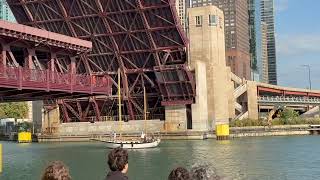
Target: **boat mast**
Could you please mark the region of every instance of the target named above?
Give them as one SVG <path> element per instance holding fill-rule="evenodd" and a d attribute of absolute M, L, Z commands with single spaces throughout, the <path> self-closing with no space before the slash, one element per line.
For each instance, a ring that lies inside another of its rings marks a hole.
<path fill-rule="evenodd" d="M 120 67 L 118 70 L 118 117 L 120 129 L 119 134 L 120 132 L 120 141 L 122 137 L 122 119 L 121 104 L 121 80 Z"/>
<path fill-rule="evenodd" d="M 146 94 L 146 90 L 144 85 L 143 89 L 144 95 L 144 131 L 146 135 L 147 133 L 147 105 Z"/>

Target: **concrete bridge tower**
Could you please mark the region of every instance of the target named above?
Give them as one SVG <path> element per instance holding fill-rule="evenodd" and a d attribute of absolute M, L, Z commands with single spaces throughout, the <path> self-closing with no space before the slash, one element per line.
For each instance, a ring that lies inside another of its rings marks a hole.
<path fill-rule="evenodd" d="M 197 7 L 188 9 L 188 31 L 190 43 L 189 50 L 190 63 L 191 67 L 195 69 L 197 87 L 196 88 L 196 102 L 192 107 L 193 122 L 198 122 L 203 126 L 195 126 L 201 129 L 198 130 L 203 130 L 206 128 L 211 129 L 225 127 L 223 131 L 226 131 L 220 136 L 228 136 L 228 127 L 230 114 L 229 113 L 229 105 L 233 98 L 231 95 L 233 90 L 233 85 L 230 79 L 230 68 L 226 66 L 225 53 L 225 49 L 224 18 L 223 11 L 214 6 L 206 6 L 204 7 Z"/>

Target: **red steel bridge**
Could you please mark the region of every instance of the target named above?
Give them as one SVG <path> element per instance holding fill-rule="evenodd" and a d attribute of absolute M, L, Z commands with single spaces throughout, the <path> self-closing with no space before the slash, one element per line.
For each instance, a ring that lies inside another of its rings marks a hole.
<path fill-rule="evenodd" d="M 0 21 L 0 42 L 1 46 L 0 69 L 0 102 L 32 100 L 46 100 L 60 98 L 70 98 L 81 97 L 90 95 L 107 95 L 111 93 L 111 81 L 109 76 L 105 75 L 100 76 L 85 74 L 77 74 L 75 70 L 76 61 L 76 57 L 80 54 L 86 53 L 90 51 L 92 46 L 91 42 L 69 37 L 61 34 L 53 33 L 43 30 L 14 23 L 4 21 Z"/>
<path fill-rule="evenodd" d="M 76 73 L 99 77 L 107 75 L 112 78 L 112 96 L 92 96 L 85 98 L 59 100 L 60 110 L 63 115 L 63 122 L 78 121 L 88 121 L 92 116 L 96 122 L 100 120 L 105 116 L 117 116 L 116 93 L 119 85 L 122 91 L 124 118 L 128 120 L 143 119 L 143 87 L 146 87 L 149 118 L 164 119 L 164 106 L 192 104 L 195 96 L 195 86 L 192 74 L 186 65 L 186 50 L 187 40 L 178 20 L 173 0 L 6 0 L 10 7 L 18 23 L 85 40 L 92 42 L 92 51 L 80 55 L 75 62 Z M 121 70 L 121 84 L 117 84 L 117 69 Z"/>

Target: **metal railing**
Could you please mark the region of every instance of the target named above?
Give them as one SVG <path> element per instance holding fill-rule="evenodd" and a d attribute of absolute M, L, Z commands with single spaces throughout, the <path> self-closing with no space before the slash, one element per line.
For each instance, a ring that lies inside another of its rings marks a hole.
<path fill-rule="evenodd" d="M 26 88 L 50 91 L 50 90 L 71 92 L 79 92 L 91 94 L 93 93 L 106 94 L 111 94 L 111 81 L 109 76 L 96 76 L 84 74 L 80 74 L 64 73 L 54 72 L 47 70 L 43 70 L 29 69 L 21 67 L 14 67 L 0 66 L 0 87 L 5 87 L 22 89 Z"/>
<path fill-rule="evenodd" d="M 258 102 L 261 103 L 287 103 L 298 104 L 296 103 L 305 104 L 320 104 L 320 98 L 302 97 L 293 97 L 275 96 L 259 96 L 258 98 Z"/>
<path fill-rule="evenodd" d="M 118 116 L 116 115 L 114 116 L 99 116 L 101 117 L 101 121 L 103 122 L 108 121 L 118 121 Z M 162 119 L 162 115 L 160 114 L 155 114 L 151 116 L 148 116 L 147 120 L 157 120 Z M 98 122 L 98 121 L 96 117 L 97 116 L 90 116 L 85 119 L 86 121 L 84 122 Z M 136 119 L 134 120 L 144 120 L 144 116 L 142 115 L 137 115 L 133 117 Z M 129 121 L 129 119 L 130 119 L 128 115 L 123 115 L 122 118 L 123 121 Z"/>

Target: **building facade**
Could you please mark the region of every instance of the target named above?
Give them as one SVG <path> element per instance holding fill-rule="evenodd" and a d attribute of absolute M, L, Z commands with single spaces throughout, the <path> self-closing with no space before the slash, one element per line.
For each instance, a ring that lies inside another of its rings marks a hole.
<path fill-rule="evenodd" d="M 255 12 L 255 8 L 256 10 L 255 4 L 255 0 L 248 0 L 248 6 L 249 24 L 249 28 L 250 46 L 250 58 L 252 73 L 252 78 L 253 80 L 257 80 L 255 77 L 256 74 L 258 74 L 257 56 L 256 49 L 256 31 Z"/>
<path fill-rule="evenodd" d="M 267 31 L 268 33 L 267 24 L 263 22 L 261 24 L 261 72 L 260 81 L 264 83 L 269 83 L 268 68 L 268 40 Z"/>
<path fill-rule="evenodd" d="M 0 19 L 9 21 L 14 22 L 15 22 L 15 19 L 13 14 L 12 13 L 10 8 L 7 4 L 5 0 L 0 0 Z"/>
<path fill-rule="evenodd" d="M 176 0 L 175 3 L 177 11 L 177 14 L 179 18 L 180 22 L 183 28 L 184 27 L 185 27 L 186 10 L 186 0 Z"/>
<path fill-rule="evenodd" d="M 275 85 L 277 84 L 277 71 L 276 54 L 275 33 L 274 10 L 274 0 L 256 0 L 256 28 L 257 50 L 257 54 L 260 77 L 262 82 L 269 83 Z M 265 55 L 267 55 L 267 60 L 265 59 Z M 268 78 L 265 77 L 267 73 Z M 267 62 L 267 67 L 266 65 Z"/>
<path fill-rule="evenodd" d="M 249 20 L 248 9 L 248 0 L 192 0 L 189 2 L 191 7 L 195 7 L 212 5 L 216 6 L 224 12 L 225 20 L 225 29 L 226 59 L 227 65 L 231 67 L 231 71 L 240 77 L 245 78 L 249 80 L 251 79 L 251 74 L 250 51 L 249 28 L 248 24 Z"/>

